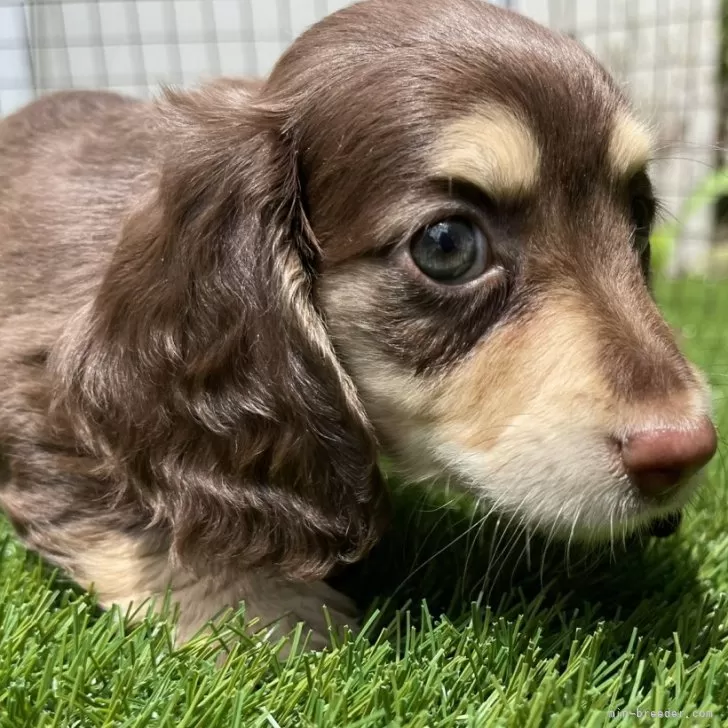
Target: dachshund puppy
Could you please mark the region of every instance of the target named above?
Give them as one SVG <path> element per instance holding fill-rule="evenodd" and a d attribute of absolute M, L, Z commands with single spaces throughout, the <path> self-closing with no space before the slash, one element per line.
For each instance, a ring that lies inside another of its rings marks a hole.
<path fill-rule="evenodd" d="M 647 171 L 651 140 L 614 81 L 579 43 L 479 0 L 368 0 L 330 16 L 301 35 L 263 82 L 224 80 L 148 103 L 104 92 L 71 91 L 47 96 L 0 122 L 0 442 L 4 463 L 0 503 L 23 542 L 98 594 L 101 605 L 160 603 L 168 588 L 179 609 L 178 640 L 187 639 L 224 609 L 246 602 L 248 616 L 286 629 L 303 619 L 323 643 L 325 603 L 336 623 L 354 625 L 351 605 L 323 582 L 334 567 L 361 559 L 386 526 L 388 496 L 376 459 L 384 451 L 413 479 L 448 477 L 486 504 L 556 536 L 597 540 L 662 521 L 689 501 L 695 474 L 717 448 L 705 380 L 683 356 L 649 293 L 649 236 L 656 205 Z"/>

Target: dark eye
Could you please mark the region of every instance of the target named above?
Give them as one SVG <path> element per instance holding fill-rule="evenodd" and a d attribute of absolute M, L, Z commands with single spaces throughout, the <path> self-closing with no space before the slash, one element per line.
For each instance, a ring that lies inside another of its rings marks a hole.
<path fill-rule="evenodd" d="M 648 244 L 655 210 L 655 203 L 651 198 L 639 195 L 635 195 L 631 201 L 631 214 L 632 220 L 635 230 L 635 241 L 640 250 L 644 250 Z"/>
<path fill-rule="evenodd" d="M 410 247 L 412 259 L 423 273 L 434 280 L 445 283 L 461 283 L 474 279 L 486 270 L 487 258 L 487 243 L 484 235 L 480 229 L 465 219 L 457 218 L 450 218 L 429 226 L 415 237 Z"/>

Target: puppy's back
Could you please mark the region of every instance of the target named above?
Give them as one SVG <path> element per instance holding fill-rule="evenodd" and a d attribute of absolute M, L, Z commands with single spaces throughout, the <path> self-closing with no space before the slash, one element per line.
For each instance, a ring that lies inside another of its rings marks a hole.
<path fill-rule="evenodd" d="M 70 313 L 91 294 L 116 239 L 122 219 L 134 203 L 150 188 L 158 148 L 153 106 L 109 92 L 71 91 L 45 96 L 0 122 L 0 329 L 15 315 L 27 320 L 35 314 L 53 317 Z"/>

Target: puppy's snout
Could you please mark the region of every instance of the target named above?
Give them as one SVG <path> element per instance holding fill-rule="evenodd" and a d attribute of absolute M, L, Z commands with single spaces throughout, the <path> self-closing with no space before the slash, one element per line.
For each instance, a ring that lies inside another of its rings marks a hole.
<path fill-rule="evenodd" d="M 694 429 L 657 429 L 640 432 L 628 437 L 622 446 L 622 458 L 625 469 L 643 495 L 650 497 L 659 497 L 696 472 L 710 461 L 717 449 L 717 434 L 711 421 L 707 417 L 701 419 Z"/>

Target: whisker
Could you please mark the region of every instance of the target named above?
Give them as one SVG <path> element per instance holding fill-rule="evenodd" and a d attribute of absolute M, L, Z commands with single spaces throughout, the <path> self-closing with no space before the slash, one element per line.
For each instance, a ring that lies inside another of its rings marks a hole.
<path fill-rule="evenodd" d="M 394 598 L 412 578 L 416 574 L 423 570 L 426 566 L 433 562 L 436 558 L 467 536 L 470 532 L 482 522 L 487 516 L 484 517 L 456 536 L 452 539 L 444 546 L 439 549 L 432 555 L 417 567 L 411 570 L 395 589 L 390 598 Z"/>
<path fill-rule="evenodd" d="M 575 529 L 578 523 L 581 512 L 584 506 L 583 502 L 584 498 L 583 493 L 577 501 L 579 505 L 577 507 L 570 532 L 567 542 L 566 555 L 566 562 L 567 576 L 570 576 L 570 566 L 569 568 L 571 546 Z"/>
<path fill-rule="evenodd" d="M 678 156 L 670 156 L 660 157 L 654 161 L 656 162 L 671 161 L 684 161 L 693 163 L 698 164 L 706 168 L 713 169 L 716 167 L 713 163 L 698 159 L 688 157 Z"/>

